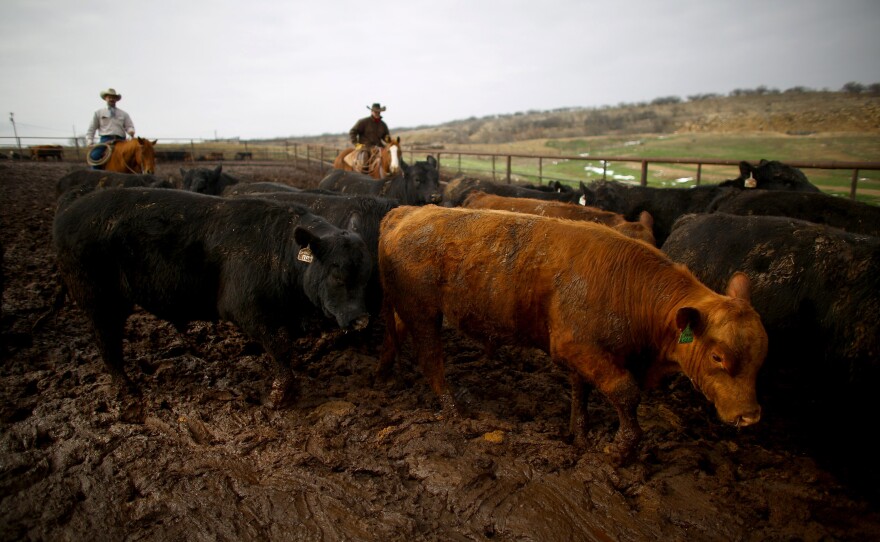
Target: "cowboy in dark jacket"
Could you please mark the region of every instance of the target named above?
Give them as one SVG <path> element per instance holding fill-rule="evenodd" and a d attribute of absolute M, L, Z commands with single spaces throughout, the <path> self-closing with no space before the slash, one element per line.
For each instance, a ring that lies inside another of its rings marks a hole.
<path fill-rule="evenodd" d="M 386 138 L 390 138 L 390 133 L 386 124 L 382 119 L 381 112 L 385 111 L 386 107 L 382 106 L 378 103 L 374 103 L 369 109 L 371 110 L 371 115 L 358 120 L 349 133 L 351 141 L 354 146 L 357 153 L 356 163 L 360 166 L 368 162 L 371 148 L 376 146 L 383 147 Z"/>

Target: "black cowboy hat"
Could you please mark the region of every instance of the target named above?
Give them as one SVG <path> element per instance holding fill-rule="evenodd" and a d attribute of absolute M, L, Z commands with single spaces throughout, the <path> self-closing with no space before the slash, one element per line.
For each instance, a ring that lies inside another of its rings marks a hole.
<path fill-rule="evenodd" d="M 368 106 L 368 108 L 372 111 L 378 111 L 383 112 L 386 110 L 386 106 L 382 106 L 378 103 L 373 103 L 372 106 Z"/>

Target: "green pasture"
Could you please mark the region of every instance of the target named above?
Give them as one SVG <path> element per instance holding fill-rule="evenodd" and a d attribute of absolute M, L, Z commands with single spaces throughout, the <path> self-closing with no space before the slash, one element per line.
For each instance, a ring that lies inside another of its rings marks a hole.
<path fill-rule="evenodd" d="M 625 136 L 543 140 L 500 145 L 469 145 L 465 150 L 472 152 L 542 155 L 544 159 L 512 157 L 511 162 L 511 177 L 513 181 L 535 183 L 556 180 L 577 186 L 580 181 L 587 182 L 604 178 L 638 183 L 641 179 L 641 158 L 715 159 L 756 161 L 761 160 L 829 162 L 836 161 L 880 162 L 880 137 L 869 135 L 809 135 L 803 136 L 723 134 L 674 134 L 665 135 Z M 506 156 L 485 156 L 457 155 L 452 147 L 441 151 L 441 162 L 444 172 L 475 175 L 505 180 L 507 171 Z M 647 181 L 649 186 L 668 187 L 690 187 L 696 184 L 697 166 L 688 164 L 650 163 L 648 169 Z M 801 168 L 809 180 L 826 192 L 848 197 L 853 171 L 849 169 L 827 169 Z M 860 170 L 858 174 L 857 199 L 880 205 L 880 170 Z M 716 183 L 739 176 L 738 167 L 703 165 L 700 172 L 700 184 Z M 603 157 L 633 158 L 632 162 L 621 161 L 605 164 L 599 159 Z"/>

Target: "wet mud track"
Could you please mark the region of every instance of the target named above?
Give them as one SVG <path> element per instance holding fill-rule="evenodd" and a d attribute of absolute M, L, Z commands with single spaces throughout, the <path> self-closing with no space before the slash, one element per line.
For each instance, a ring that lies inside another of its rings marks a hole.
<path fill-rule="evenodd" d="M 721 424 L 709 403 L 682 377 L 644 394 L 638 417 L 646 433 L 636 461 L 623 469 L 610 467 L 602 451 L 616 429 L 617 416 L 598 393 L 590 397 L 591 442 L 586 450 L 576 449 L 565 436 L 569 408 L 567 376 L 539 351 L 503 347 L 487 359 L 481 345 L 446 330 L 447 377 L 467 415 L 458 420 L 442 419 L 438 404 L 406 351 L 394 377 L 387 383 L 372 382 L 381 343 L 381 327 L 344 337 L 324 352 L 313 352 L 315 336 L 299 341 L 298 352 L 311 359 L 300 368 L 299 391 L 294 403 L 277 411 L 263 406 L 271 379 L 270 361 L 261 348 L 228 323 L 193 323 L 183 333 L 143 312 L 131 317 L 126 328 L 126 371 L 143 388 L 142 416 L 132 424 L 101 362 L 81 313 L 69 302 L 35 334 L 30 327 L 51 303 L 57 279 L 50 245 L 55 183 L 72 164 L 4 162 L 0 164 L 0 209 L 4 280 L 0 380 L 0 528 L 3 540 L 543 540 L 867 540 L 880 538 L 876 494 L 848 458 L 852 448 L 844 441 L 817 451 L 801 435 L 816 428 L 769 403 L 760 424 L 740 430 Z M 224 164 L 224 170 L 244 180 L 314 185 L 321 176 L 279 164 Z M 179 181 L 179 165 L 162 165 L 158 174 Z"/>

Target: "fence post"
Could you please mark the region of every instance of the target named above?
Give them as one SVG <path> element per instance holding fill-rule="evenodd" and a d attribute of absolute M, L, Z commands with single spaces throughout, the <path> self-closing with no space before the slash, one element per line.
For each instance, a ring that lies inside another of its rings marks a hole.
<path fill-rule="evenodd" d="M 696 186 L 699 186 L 701 182 L 701 175 L 702 163 L 698 163 L 697 166 L 696 182 Z"/>
<path fill-rule="evenodd" d="M 856 198 L 857 185 L 859 169 L 854 169 L 852 175 L 851 179 L 850 198 L 851 200 L 855 200 Z"/>
<path fill-rule="evenodd" d="M 641 175 L 640 186 L 647 186 L 647 179 L 648 163 L 646 159 L 641 162 Z"/>
<path fill-rule="evenodd" d="M 511 182 L 511 166 L 512 158 L 509 154 L 506 158 L 506 179 L 508 184 L 512 183 Z"/>
<path fill-rule="evenodd" d="M 539 157 L 538 162 L 538 181 L 539 185 L 543 185 L 543 176 L 542 171 L 543 157 Z"/>
<path fill-rule="evenodd" d="M 194 145 L 194 140 L 191 139 L 190 141 L 192 157 L 192 158 L 194 162 L 197 158 Z"/>

